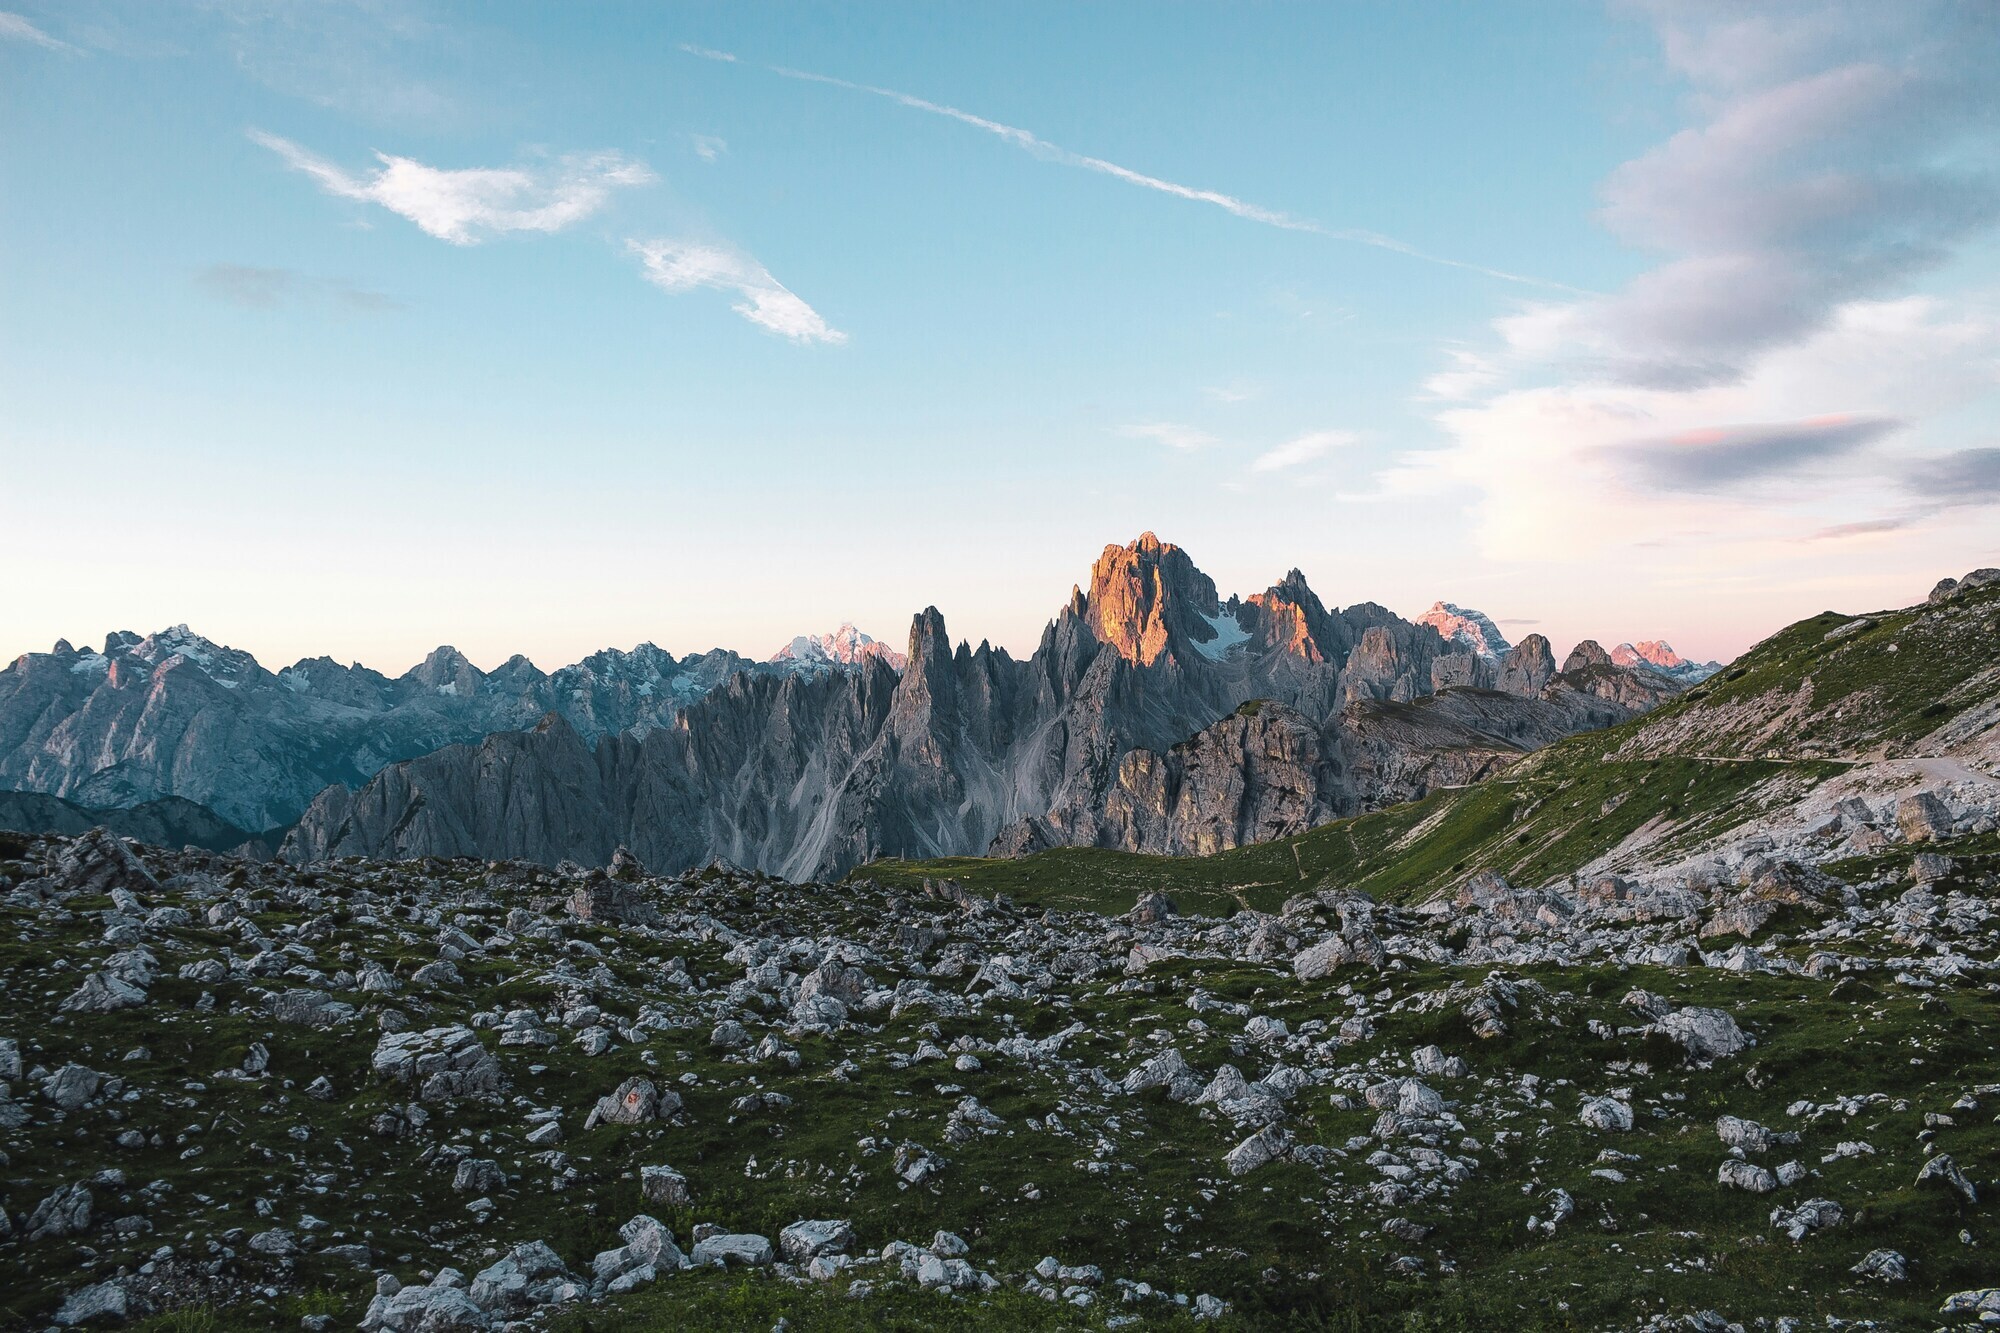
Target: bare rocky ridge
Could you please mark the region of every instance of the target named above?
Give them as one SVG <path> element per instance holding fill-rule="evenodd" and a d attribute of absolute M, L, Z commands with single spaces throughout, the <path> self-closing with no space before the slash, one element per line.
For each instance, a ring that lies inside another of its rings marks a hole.
<path fill-rule="evenodd" d="M 207 808 L 178 797 L 167 797 L 126 808 L 91 808 L 41 793 L 0 791 L 0 831 L 77 835 L 101 826 L 120 836 L 154 845 L 174 847 L 191 846 L 210 851 L 243 851 L 268 854 L 270 847 L 250 833 L 222 820 Z"/>
<path fill-rule="evenodd" d="M 679 869 L 716 859 L 796 879 L 831 876 L 879 856 L 938 856 L 1069 844 L 1150 849 L 1218 848 L 1293 831 L 1442 783 L 1470 781 L 1552 738 L 1621 721 L 1676 692 L 1665 676 L 1592 662 L 1586 672 L 1558 673 L 1547 640 L 1534 635 L 1496 664 L 1372 603 L 1328 611 L 1297 570 L 1260 595 L 1224 602 L 1183 551 L 1148 534 L 1126 547 L 1109 546 L 1025 662 L 987 644 L 955 646 L 934 607 L 915 618 L 901 674 L 875 654 L 848 672 L 736 677 L 685 706 L 673 725 L 597 740 L 553 716 L 533 728 L 393 764 L 354 791 L 332 786 L 315 798 L 284 847 L 287 857 L 470 855 L 600 862 L 625 844 L 650 864 Z M 1269 718 L 1236 710 L 1255 699 L 1274 705 Z"/>
<path fill-rule="evenodd" d="M 110 634 L 101 653 L 58 643 L 51 652 L 24 654 L 0 672 L 0 788 L 45 793 L 93 808 L 123 808 L 170 796 L 197 802 L 228 823 L 255 833 L 291 824 L 312 798 L 330 784 L 357 787 L 388 764 L 500 731 L 529 727 L 553 710 L 586 738 L 670 726 L 679 709 L 739 673 L 786 674 L 787 666 L 757 663 L 723 650 L 678 658 L 650 644 L 600 652 L 548 675 L 519 655 L 490 673 L 478 670 L 457 650 L 443 646 L 399 678 L 317 657 L 271 673 L 247 653 L 221 647 L 181 626 L 143 638 L 128 632 Z"/>

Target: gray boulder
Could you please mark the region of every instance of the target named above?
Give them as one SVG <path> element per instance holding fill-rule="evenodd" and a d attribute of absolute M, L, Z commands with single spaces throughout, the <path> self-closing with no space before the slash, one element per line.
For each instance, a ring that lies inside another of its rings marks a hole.
<path fill-rule="evenodd" d="M 642 1196 L 646 1202 L 672 1208 L 689 1206 L 692 1201 L 691 1190 L 685 1177 L 671 1167 L 662 1165 L 647 1165 L 640 1168 Z"/>
<path fill-rule="evenodd" d="M 1128 1095 L 1137 1095 L 1158 1088 L 1165 1088 L 1170 1099 L 1179 1102 L 1191 1101 L 1201 1093 L 1203 1084 L 1177 1048 L 1169 1048 L 1149 1058 L 1127 1074 L 1121 1086 Z"/>
<path fill-rule="evenodd" d="M 846 1254 L 856 1241 L 851 1224 L 844 1220 L 801 1220 L 783 1228 L 779 1238 L 779 1250 L 786 1261 L 797 1264 L 807 1263 L 814 1258 L 827 1254 Z"/>
<path fill-rule="evenodd" d="M 1893 1284 L 1908 1281 L 1907 1261 L 1901 1253 L 1892 1249 L 1875 1249 L 1848 1271 L 1861 1278 Z"/>
<path fill-rule="evenodd" d="M 1896 821 L 1906 840 L 1912 843 L 1943 840 L 1951 837 L 1953 822 L 1949 810 L 1936 795 L 1927 791 L 1900 799 L 1896 809 Z"/>
<path fill-rule="evenodd" d="M 455 1025 L 424 1030 L 387 1033 L 379 1041 L 371 1062 L 376 1075 L 416 1085 L 421 1099 L 427 1102 L 446 1102 L 468 1097 L 496 1096 L 507 1088 L 506 1077 L 498 1062 L 469 1027 Z"/>
<path fill-rule="evenodd" d="M 44 1238 L 58 1238 L 85 1233 L 89 1229 L 92 1217 L 93 1197 L 88 1188 L 80 1181 L 59 1187 L 40 1202 L 29 1216 L 25 1225 L 25 1240 L 31 1243 Z"/>
<path fill-rule="evenodd" d="M 81 985 L 60 1004 L 61 1011 L 68 1013 L 105 1013 L 145 1005 L 148 999 L 148 991 L 108 972 L 96 972 L 89 975 Z"/>
<path fill-rule="evenodd" d="M 1274 1126 L 1266 1126 L 1231 1149 L 1225 1156 L 1225 1163 L 1232 1176 L 1242 1176 L 1283 1155 L 1291 1146 L 1290 1132 Z"/>
<path fill-rule="evenodd" d="M 625 1080 L 610 1094 L 599 1099 L 586 1121 L 584 1128 L 588 1131 L 600 1124 L 635 1125 L 670 1116 L 680 1109 L 679 1095 L 670 1090 L 664 1093 L 648 1078 L 635 1076 Z"/>
<path fill-rule="evenodd" d="M 1355 961 L 1353 952 L 1345 939 L 1336 934 L 1302 951 L 1294 957 L 1292 964 L 1296 977 L 1302 981 L 1321 980 L 1335 973 L 1339 968 Z"/>
<path fill-rule="evenodd" d="M 1725 1146 L 1740 1149 L 1747 1153 L 1761 1153 L 1769 1151 L 1777 1140 L 1772 1132 L 1756 1122 L 1725 1114 L 1717 1119 L 1716 1126 L 1718 1137 Z"/>
<path fill-rule="evenodd" d="M 770 1265 L 774 1260 L 773 1246 L 767 1238 L 759 1235 L 723 1233 L 698 1241 L 689 1257 L 694 1267 L 761 1267 Z"/>
<path fill-rule="evenodd" d="M 299 1248 L 296 1238 L 291 1231 L 281 1228 L 275 1228 L 253 1235 L 248 1242 L 249 1248 L 255 1253 L 269 1257 L 280 1258 L 292 1256 L 298 1252 Z"/>
<path fill-rule="evenodd" d="M 1723 1186 L 1759 1194 L 1768 1193 L 1777 1188 L 1778 1182 L 1771 1172 L 1762 1167 L 1738 1158 L 1731 1158 L 1724 1161 L 1718 1171 L 1718 1183 Z"/>
<path fill-rule="evenodd" d="M 69 1295 L 54 1317 L 54 1323 L 64 1327 L 76 1327 L 95 1323 L 114 1324 L 124 1322 L 132 1312 L 133 1303 L 122 1285 L 114 1280 L 87 1286 Z"/>
<path fill-rule="evenodd" d="M 1652 1029 L 1683 1047 L 1694 1064 L 1705 1065 L 1735 1055 L 1752 1046 L 1754 1042 L 1726 1012 L 1713 1008 L 1687 1007 L 1673 1011 L 1658 1019 Z"/>
<path fill-rule="evenodd" d="M 1586 1100 L 1581 1108 L 1580 1121 L 1586 1127 L 1617 1132 L 1629 1131 L 1633 1126 L 1633 1112 L 1631 1106 L 1612 1097 L 1597 1097 Z"/>
<path fill-rule="evenodd" d="M 1844 1210 L 1837 1202 L 1825 1199 L 1809 1199 L 1790 1209 L 1781 1207 L 1773 1210 L 1770 1216 L 1771 1224 L 1783 1231 L 1796 1243 L 1807 1235 L 1839 1225 L 1844 1219 Z"/>
<path fill-rule="evenodd" d="M 42 1094 L 46 1099 L 64 1111 L 75 1112 L 94 1098 L 103 1082 L 103 1075 L 78 1064 L 71 1063 L 63 1066 L 42 1083 Z"/>
<path fill-rule="evenodd" d="M 64 889 L 84 894 L 109 895 L 119 889 L 145 894 L 158 893 L 160 885 L 121 839 L 99 826 L 71 841 L 58 858 L 53 876 Z"/>
<path fill-rule="evenodd" d="M 1928 1182 L 1936 1182 L 1958 1194 L 1968 1204 L 1976 1204 L 1978 1200 L 1977 1191 L 1973 1183 L 1949 1154 L 1940 1153 L 1928 1159 L 1918 1173 L 1915 1183 L 1922 1185 Z"/>

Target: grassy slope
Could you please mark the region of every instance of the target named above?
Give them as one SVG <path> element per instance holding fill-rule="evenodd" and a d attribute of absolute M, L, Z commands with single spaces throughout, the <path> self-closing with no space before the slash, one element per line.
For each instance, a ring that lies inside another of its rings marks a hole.
<path fill-rule="evenodd" d="M 1020 859 L 966 857 L 917 862 L 883 859 L 855 872 L 892 885 L 948 877 L 981 894 L 1005 893 L 1024 903 L 1123 912 L 1142 892 L 1166 891 L 1183 911 L 1224 916 L 1243 906 L 1272 911 L 1294 892 L 1332 886 L 1358 887 L 1391 901 L 1416 901 L 1483 868 L 1529 884 L 1566 873 L 1611 851 L 1657 817 L 1671 822 L 1651 854 L 1697 843 L 1832 775 L 1863 754 L 1895 754 L 1987 695 L 2000 645 L 2000 585 L 1933 607 L 1873 613 L 1874 626 L 1828 642 L 1825 635 L 1857 617 L 1830 612 L 1801 621 L 1758 645 L 1720 676 L 1643 719 L 1558 742 L 1493 781 L 1326 825 L 1297 836 L 1199 858 L 1156 857 L 1098 849 L 1058 849 Z"/>

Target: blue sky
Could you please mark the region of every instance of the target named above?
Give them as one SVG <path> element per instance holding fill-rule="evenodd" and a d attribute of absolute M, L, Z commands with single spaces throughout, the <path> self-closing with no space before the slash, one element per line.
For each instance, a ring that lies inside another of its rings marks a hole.
<path fill-rule="evenodd" d="M 518 650 L 551 667 L 607 644 L 766 652 L 845 618 L 894 641 L 927 602 L 961 635 L 1025 651 L 1102 546 L 1149 529 L 1186 547 L 1226 591 L 1257 592 L 1296 564 L 1330 604 L 1376 599 L 1410 616 L 1446 597 L 1555 639 L 1668 637 L 1686 652 L 1726 656 L 1796 615 L 1913 601 L 1939 576 L 2000 561 L 2000 313 L 1994 305 L 1999 17 L 1978 5 L 1610 4 L 1151 6 L 704 6 L 7 0 L 0 43 L 0 516 L 12 536 L 0 653 L 182 621 L 276 663 L 323 652 L 397 671 L 445 640 L 489 666 Z"/>

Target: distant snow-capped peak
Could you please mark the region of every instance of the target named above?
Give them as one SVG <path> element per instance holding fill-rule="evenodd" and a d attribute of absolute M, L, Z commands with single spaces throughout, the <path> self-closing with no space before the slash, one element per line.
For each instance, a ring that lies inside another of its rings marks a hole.
<path fill-rule="evenodd" d="M 156 667 L 176 657 L 228 688 L 236 688 L 244 678 L 257 674 L 260 668 L 254 657 L 247 653 L 221 645 L 193 631 L 184 623 L 151 634 L 142 639 L 125 631 L 107 635 L 107 656 L 123 652 Z"/>
<path fill-rule="evenodd" d="M 773 664 L 798 670 L 810 671 L 839 667 L 854 667 L 871 658 L 877 658 L 899 671 L 905 664 L 905 656 L 859 630 L 851 623 L 843 623 L 838 629 L 828 634 L 798 636 L 768 659 Z"/>
<path fill-rule="evenodd" d="M 1690 664 L 1664 640 L 1652 640 L 1637 644 L 1625 643 L 1618 645 L 1611 653 L 1612 660 L 1619 665 L 1629 667 L 1642 662 L 1658 668 L 1671 669 Z"/>
<path fill-rule="evenodd" d="M 1645 666 L 1662 673 L 1692 683 L 1706 678 L 1722 668 L 1717 662 L 1697 663 L 1681 656 L 1665 640 L 1648 640 L 1636 644 L 1622 643 L 1611 651 L 1610 656 L 1613 662 L 1622 667 Z"/>
<path fill-rule="evenodd" d="M 1496 660 L 1508 651 L 1512 646 L 1490 617 L 1481 611 L 1465 608 L 1439 600 L 1425 613 L 1417 618 L 1417 623 L 1430 625 L 1449 643 L 1457 643 L 1484 657 Z"/>

